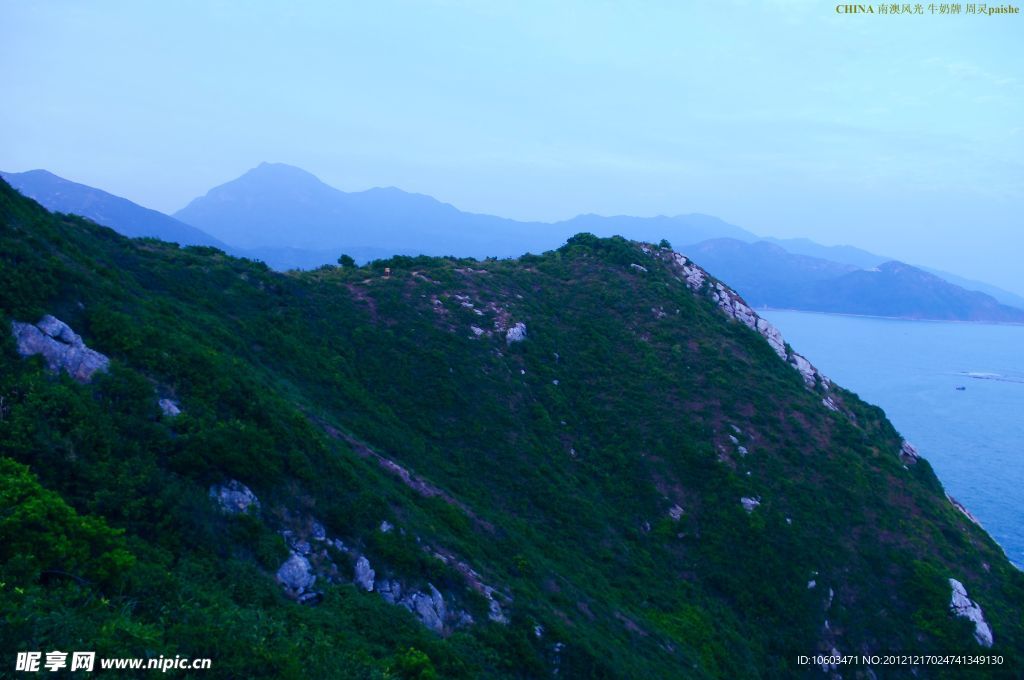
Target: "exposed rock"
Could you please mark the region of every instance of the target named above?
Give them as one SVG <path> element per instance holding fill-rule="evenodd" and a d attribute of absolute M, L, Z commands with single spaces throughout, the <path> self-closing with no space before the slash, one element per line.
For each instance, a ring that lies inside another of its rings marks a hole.
<path fill-rule="evenodd" d="M 962 583 L 955 579 L 949 577 L 948 581 L 952 589 L 950 607 L 954 614 L 971 620 L 975 626 L 974 636 L 978 643 L 984 647 L 991 647 L 993 643 L 993 634 L 989 625 L 985 620 L 981 607 L 969 598 L 965 588 Z"/>
<path fill-rule="evenodd" d="M 790 359 L 790 363 L 801 375 L 805 382 L 809 387 L 813 387 L 816 383 L 815 378 L 817 370 L 806 358 L 801 355 L 794 352 Z"/>
<path fill-rule="evenodd" d="M 759 499 L 750 497 L 742 497 L 740 501 L 743 507 L 747 512 L 751 512 L 757 507 L 761 504 Z"/>
<path fill-rule="evenodd" d="M 378 592 L 384 600 L 390 604 L 396 604 L 400 602 L 402 595 L 402 591 L 401 584 L 396 580 L 383 579 L 378 586 Z"/>
<path fill-rule="evenodd" d="M 777 355 L 784 360 L 786 359 L 786 353 L 785 342 L 780 331 L 765 319 L 758 317 L 756 324 L 756 329 L 768 342 Z"/>
<path fill-rule="evenodd" d="M 738 446 L 737 448 L 737 452 L 742 456 L 746 456 L 749 452 L 747 448 L 743 446 Z"/>
<path fill-rule="evenodd" d="M 480 337 L 485 333 L 484 329 L 480 328 L 476 326 L 470 326 L 470 330 L 471 330 L 475 337 Z"/>
<path fill-rule="evenodd" d="M 174 401 L 167 398 L 163 398 L 158 401 L 158 404 L 164 416 L 169 417 L 174 417 L 180 415 L 181 411 L 180 406 Z"/>
<path fill-rule="evenodd" d="M 447 609 L 442 595 L 432 584 L 428 584 L 429 594 L 418 592 L 412 593 L 407 602 L 403 602 L 421 621 L 428 628 L 439 633 L 444 632 L 444 622 L 447 615 Z"/>
<path fill-rule="evenodd" d="M 788 352 L 781 332 L 768 321 L 758 316 L 742 299 L 737 293 L 720 282 L 716 282 L 705 292 L 705 283 L 709 280 L 705 271 L 682 255 L 672 252 L 671 259 L 681 272 L 689 288 L 695 292 L 703 292 L 709 295 L 724 313 L 755 331 L 767 341 L 777 355 L 800 372 L 807 386 L 813 388 L 819 380 L 826 390 L 831 385 L 830 380 L 822 374 L 801 355 Z"/>
<path fill-rule="evenodd" d="M 739 444 L 739 440 L 735 436 L 730 434 L 728 436 L 730 440 L 734 445 L 738 445 Z"/>
<path fill-rule="evenodd" d="M 525 323 L 521 322 L 516 322 L 513 326 L 508 329 L 506 333 L 506 343 L 510 345 L 513 343 L 526 341 L 527 335 L 527 329 Z"/>
<path fill-rule="evenodd" d="M 899 454 L 899 458 L 903 463 L 908 465 L 915 464 L 920 457 L 918 450 L 910 442 L 903 440 Z"/>
<path fill-rule="evenodd" d="M 808 581 L 807 586 L 808 589 L 814 589 L 816 586 L 816 581 L 812 579 L 813 580 Z"/>
<path fill-rule="evenodd" d="M 106 371 L 109 366 L 109 358 L 87 347 L 79 336 L 65 323 L 50 315 L 44 315 L 40 321 L 35 324 L 12 321 L 11 326 L 19 354 L 24 357 L 41 354 L 48 368 L 52 372 L 66 371 L 77 382 L 88 383 L 96 372 Z"/>
<path fill-rule="evenodd" d="M 834 401 L 831 396 L 827 396 L 822 399 L 822 403 L 825 407 L 834 412 L 838 412 L 839 408 Z"/>
<path fill-rule="evenodd" d="M 679 521 L 684 513 L 684 509 L 676 503 L 669 509 L 668 513 L 671 518 L 676 521 Z"/>
<path fill-rule="evenodd" d="M 319 522 L 315 520 L 311 522 L 310 533 L 311 538 L 316 541 L 326 541 L 327 539 L 326 528 Z"/>
<path fill-rule="evenodd" d="M 371 567 L 369 560 L 364 556 L 360 556 L 357 561 L 354 570 L 354 579 L 357 585 L 358 585 L 368 592 L 374 589 L 375 572 Z"/>
<path fill-rule="evenodd" d="M 316 579 L 311 564 L 306 557 L 292 552 L 288 560 L 283 563 L 277 572 L 276 579 L 284 588 L 289 595 L 296 598 L 308 590 L 314 583 Z"/>
<path fill-rule="evenodd" d="M 638 271 L 646 273 L 648 271 L 646 267 L 643 267 L 643 266 L 636 263 L 631 263 L 630 267 Z"/>
<path fill-rule="evenodd" d="M 971 521 L 975 524 L 980 527 L 981 525 L 979 521 L 967 508 L 954 498 L 948 494 L 945 495 L 953 506 L 963 514 Z"/>
<path fill-rule="evenodd" d="M 394 529 L 392 524 L 386 520 L 385 520 L 380 523 L 379 530 L 383 533 L 388 533 Z"/>
<path fill-rule="evenodd" d="M 236 480 L 230 480 L 224 484 L 211 486 L 208 494 L 217 501 L 223 511 L 229 514 L 237 514 L 259 509 L 260 503 L 255 494 L 246 486 Z"/>
<path fill-rule="evenodd" d="M 324 597 L 323 593 L 318 591 L 304 593 L 298 596 L 295 600 L 300 604 L 313 606 L 323 601 Z"/>

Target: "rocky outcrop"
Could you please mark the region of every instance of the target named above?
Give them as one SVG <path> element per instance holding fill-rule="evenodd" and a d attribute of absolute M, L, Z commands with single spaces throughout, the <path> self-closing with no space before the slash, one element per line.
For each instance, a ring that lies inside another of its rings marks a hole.
<path fill-rule="evenodd" d="M 368 592 L 374 590 L 375 577 L 376 575 L 370 564 L 369 560 L 364 556 L 360 556 L 357 560 L 354 570 L 354 579 L 355 583 Z"/>
<path fill-rule="evenodd" d="M 410 598 L 411 609 L 426 627 L 437 632 L 443 632 L 447 609 L 442 595 L 432 584 L 428 584 L 429 593 L 414 592 Z"/>
<path fill-rule="evenodd" d="M 380 583 L 379 592 L 382 598 L 388 603 L 404 607 L 411 612 L 428 628 L 438 633 L 444 633 L 453 626 L 464 625 L 472 622 L 472 617 L 465 612 L 458 612 L 454 614 L 449 611 L 443 596 L 434 585 L 429 583 L 427 592 L 416 590 L 411 591 L 404 589 L 398 580 L 385 580 Z"/>
<path fill-rule="evenodd" d="M 917 449 L 909 442 L 903 439 L 898 456 L 901 461 L 902 462 L 907 465 L 915 464 L 921 457 Z"/>
<path fill-rule="evenodd" d="M 742 506 L 747 512 L 751 512 L 762 503 L 760 501 L 758 498 L 746 497 L 742 497 L 740 500 Z"/>
<path fill-rule="evenodd" d="M 288 595 L 294 598 L 298 598 L 309 591 L 316 580 L 311 563 L 305 556 L 292 552 L 289 558 L 281 565 L 276 574 L 276 579 L 282 586 Z"/>
<path fill-rule="evenodd" d="M 171 399 L 163 398 L 158 401 L 158 406 L 160 407 L 162 414 L 166 417 L 174 417 L 180 415 L 181 411 L 179 404 Z"/>
<path fill-rule="evenodd" d="M 106 371 L 110 363 L 108 357 L 87 347 L 79 335 L 75 334 L 67 324 L 50 315 L 44 315 L 40 321 L 35 324 L 13 321 L 11 325 L 18 352 L 23 357 L 41 355 L 50 371 L 56 372 L 65 371 L 74 379 L 82 383 L 88 383 L 95 373 Z"/>
<path fill-rule="evenodd" d="M 506 342 L 509 346 L 514 343 L 526 341 L 527 335 L 527 329 L 525 323 L 521 322 L 517 322 L 506 331 Z"/>
<path fill-rule="evenodd" d="M 984 647 L 991 647 L 993 643 L 993 634 L 989 625 L 985 620 L 983 612 L 980 606 L 969 598 L 965 588 L 962 583 L 955 579 L 949 577 L 948 581 L 951 587 L 951 596 L 950 609 L 956 615 L 968 619 L 974 623 L 975 627 L 974 637 L 979 644 Z"/>
<path fill-rule="evenodd" d="M 667 256 L 689 288 L 695 292 L 708 295 L 726 315 L 745 325 L 763 337 L 780 359 L 784 360 L 800 373 L 809 388 L 814 388 L 820 383 L 821 387 L 827 390 L 832 382 L 801 355 L 787 348 L 781 332 L 766 320 L 758 316 L 748 304 L 732 289 L 720 282 L 713 281 L 706 272 L 685 256 L 671 251 Z M 653 253 L 648 247 L 644 252 Z"/>
<path fill-rule="evenodd" d="M 214 499 L 225 513 L 236 514 L 259 510 L 260 502 L 254 493 L 246 486 L 236 480 L 230 480 L 224 484 L 211 486 L 209 493 L 210 497 Z"/>
<path fill-rule="evenodd" d="M 961 503 L 949 494 L 945 494 L 947 498 L 952 505 L 972 522 L 980 527 L 982 526 L 978 519 Z"/>

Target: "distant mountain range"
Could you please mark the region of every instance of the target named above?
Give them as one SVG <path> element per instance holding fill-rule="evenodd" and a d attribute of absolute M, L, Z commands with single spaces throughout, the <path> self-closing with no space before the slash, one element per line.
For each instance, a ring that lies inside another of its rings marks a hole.
<path fill-rule="evenodd" d="M 713 239 L 686 248 L 687 254 L 704 267 L 742 293 L 750 305 L 827 312 L 919 319 L 975 321 L 1024 322 L 1024 310 L 1002 304 L 988 294 L 963 288 L 926 271 L 897 261 L 884 262 L 868 269 L 860 269 L 852 265 L 788 252 L 779 246 L 766 242 L 746 243 L 733 239 Z"/>
<path fill-rule="evenodd" d="M 582 215 L 555 223 L 521 221 L 463 211 L 426 195 L 410 193 L 391 187 L 349 193 L 335 189 L 302 169 L 280 163 L 265 163 L 197 198 L 171 217 L 92 187 L 70 182 L 44 170 L 0 174 L 14 187 L 53 211 L 80 214 L 131 237 L 146 236 L 187 245 L 210 245 L 239 256 L 261 260 L 278 269 L 307 269 L 333 263 L 342 252 L 361 262 L 397 254 L 515 257 L 525 252 L 540 253 L 557 247 L 579 232 L 656 242 L 665 239 L 744 295 L 751 305 L 908 318 L 1024 322 L 1024 298 L 995 287 L 936 270 L 924 270 L 851 246 L 825 246 L 806 239 L 764 238 L 712 216 L 697 214 L 649 217 Z"/>
<path fill-rule="evenodd" d="M 155 210 L 145 208 L 131 201 L 92 187 L 67 180 L 44 170 L 33 170 L 21 173 L 0 172 L 0 176 L 24 195 L 36 201 L 51 211 L 81 215 L 130 237 L 149 237 L 182 244 L 211 246 L 227 250 L 231 249 L 228 245 L 199 229 Z"/>

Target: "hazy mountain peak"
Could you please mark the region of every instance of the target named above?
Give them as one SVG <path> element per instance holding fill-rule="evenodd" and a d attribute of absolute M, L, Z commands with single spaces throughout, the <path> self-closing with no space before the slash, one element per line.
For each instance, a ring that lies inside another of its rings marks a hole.
<path fill-rule="evenodd" d="M 126 236 L 133 237 L 151 237 L 185 245 L 204 245 L 225 249 L 229 247 L 201 230 L 163 214 L 102 190 L 68 180 L 42 168 L 19 173 L 0 173 L 4 180 L 24 195 L 38 202 L 51 211 L 76 214 L 113 229 Z"/>

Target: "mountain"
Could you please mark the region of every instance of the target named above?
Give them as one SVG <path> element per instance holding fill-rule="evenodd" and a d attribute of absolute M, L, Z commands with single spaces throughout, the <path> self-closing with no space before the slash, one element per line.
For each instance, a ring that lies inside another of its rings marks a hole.
<path fill-rule="evenodd" d="M 850 273 L 853 267 L 874 267 L 886 259 L 849 246 L 822 246 L 806 239 L 766 239 L 714 217 L 699 214 L 647 217 L 582 215 L 557 223 L 523 222 L 465 212 L 426 196 L 390 188 L 348 193 L 332 188 L 304 170 L 287 165 L 265 163 L 191 203 L 176 216 L 205 230 L 200 231 L 179 221 L 90 187 L 74 184 L 41 170 L 12 176 L 48 209 L 84 215 L 129 236 L 150 235 L 174 242 L 211 245 L 237 256 L 264 261 L 276 269 L 312 269 L 335 262 L 342 252 L 361 262 L 398 255 L 513 256 L 525 251 L 540 252 L 559 246 L 574 233 L 587 232 L 602 236 L 618 235 L 635 240 L 669 240 L 744 294 L 755 305 L 834 311 L 847 310 L 847 302 L 830 303 L 830 287 L 821 284 L 812 295 L 806 292 L 810 283 Z M 915 302 L 904 291 L 902 307 L 928 318 L 992 321 L 1014 318 L 1014 314 L 975 297 L 969 305 L 965 295 L 948 290 L 942 295 L 965 300 L 952 306 L 923 299 Z M 935 271 L 942 278 L 972 285 L 1011 305 L 1020 298 L 1000 289 Z M 886 306 L 877 306 L 872 314 L 887 316 Z M 824 253 L 829 259 L 799 253 Z M 965 310 L 962 316 L 948 316 L 957 309 Z M 930 297 L 931 292 L 919 287 L 917 292 Z"/>
<path fill-rule="evenodd" d="M 797 307 L 803 302 L 804 292 L 811 284 L 828 281 L 858 270 L 855 266 L 788 252 L 781 247 L 765 241 L 747 243 L 734 239 L 713 239 L 685 247 L 685 253 L 714 275 L 732 286 L 751 304 L 756 306 Z"/>
<path fill-rule="evenodd" d="M 727 281 L 753 305 L 803 310 L 920 319 L 1024 323 L 1024 310 L 1001 304 L 988 294 L 966 290 L 920 269 L 893 260 L 868 270 L 823 259 L 790 253 L 778 246 L 767 242 L 746 243 L 733 239 L 714 239 L 686 247 L 684 252 L 715 276 Z"/>
<path fill-rule="evenodd" d="M 805 238 L 793 238 L 779 239 L 765 236 L 762 240 L 779 246 L 790 253 L 817 258 L 854 266 L 859 269 L 869 269 L 892 259 L 874 254 L 859 248 L 847 245 L 833 246 L 825 246 Z"/>
<path fill-rule="evenodd" d="M 965 290 L 925 271 L 897 261 L 884 263 L 873 270 L 857 270 L 832 280 L 816 282 L 798 301 L 799 309 L 903 318 L 972 321 L 990 321 L 1024 323 L 1024 310 L 1000 304 L 992 297 L 980 292 Z"/>
<path fill-rule="evenodd" d="M 767 237 L 761 239 L 779 246 L 791 253 L 804 255 L 852 265 L 860 269 L 870 270 L 885 262 L 891 262 L 893 258 L 878 255 L 852 246 L 824 246 L 805 238 L 792 238 L 782 239 Z M 916 265 L 918 269 L 931 273 L 950 283 L 970 291 L 977 291 L 988 294 L 1004 305 L 1024 309 L 1024 297 L 983 282 L 963 277 L 942 270 Z"/>
<path fill-rule="evenodd" d="M 349 193 L 334 189 L 304 170 L 283 164 L 263 163 L 235 180 L 214 188 L 175 214 L 176 218 L 209 231 L 223 240 L 243 248 L 282 247 L 318 251 L 335 250 L 334 260 L 344 249 L 367 248 L 440 255 L 509 256 L 531 248 L 542 250 L 557 246 L 565 239 L 560 230 L 546 224 L 521 222 L 485 215 L 466 213 L 428 196 L 409 193 L 393 188 L 377 188 Z"/>
<path fill-rule="evenodd" d="M 972 677 L 1011 677 L 1024 663 L 1024 575 L 944 491 L 928 462 L 897 434 L 882 411 L 822 376 L 729 288 L 671 249 L 581 233 L 557 250 L 506 261 L 402 256 L 357 266 L 284 273 L 213 249 L 129 239 L 77 217 L 51 214 L 0 182 L 0 329 L 0 514 L 0 649 L 95 649 L 100 657 L 212 658 L 212 677 L 333 678 L 779 678 L 817 675 L 818 666 L 798 665 L 799 654 L 993 654 L 1003 663 L 971 666 Z M 842 667 L 843 676 L 949 677 L 947 666 L 873 666 Z"/>
<path fill-rule="evenodd" d="M 465 212 L 425 195 L 408 193 L 394 188 L 379 188 L 349 193 L 332 188 L 304 170 L 283 164 L 263 163 L 235 180 L 215 188 L 176 213 L 176 218 L 201 228 L 234 245 L 249 249 L 286 246 L 290 248 L 339 253 L 346 250 L 374 248 L 396 253 L 413 252 L 417 254 L 512 257 L 526 251 L 541 252 L 558 246 L 574 233 L 586 231 L 605 236 L 618 234 L 631 238 L 666 238 L 682 244 L 719 236 L 754 239 L 755 235 L 713 217 L 698 214 L 669 217 L 640 218 L 625 216 L 608 217 L 583 215 L 558 223 L 526 222 Z M 320 263 L 332 263 L 338 254 Z"/>
<path fill-rule="evenodd" d="M 950 283 L 970 291 L 977 291 L 989 295 L 1002 304 L 1024 310 L 1024 297 L 989 284 L 972 279 L 962 277 L 944 271 L 922 266 L 917 267 L 922 270 L 934 275 Z"/>
<path fill-rule="evenodd" d="M 66 180 L 45 170 L 33 170 L 28 172 L 14 173 L 0 172 L 0 176 L 24 195 L 34 199 L 52 211 L 81 215 L 130 237 L 148 237 L 185 245 L 205 245 L 227 250 L 228 246 L 201 230 L 154 210 L 145 208 L 128 200 L 91 187 Z"/>

